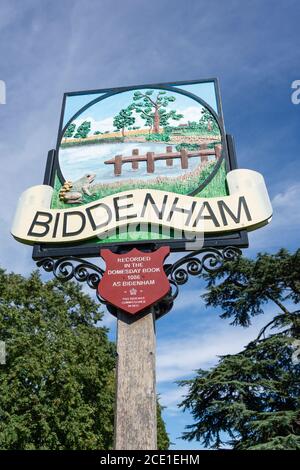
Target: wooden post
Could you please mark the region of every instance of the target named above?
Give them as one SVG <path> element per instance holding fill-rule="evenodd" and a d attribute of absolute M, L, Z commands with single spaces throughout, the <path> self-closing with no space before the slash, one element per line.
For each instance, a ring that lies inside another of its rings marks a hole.
<path fill-rule="evenodd" d="M 207 163 L 208 161 L 208 156 L 206 155 L 200 155 L 201 164 Z"/>
<path fill-rule="evenodd" d="M 182 149 L 180 150 L 181 158 L 181 168 L 183 169 L 187 169 L 188 167 L 188 156 L 187 151 L 186 149 Z"/>
<path fill-rule="evenodd" d="M 116 155 L 115 158 L 114 168 L 114 172 L 115 176 L 117 176 L 121 175 L 122 171 L 122 155 Z"/>
<path fill-rule="evenodd" d="M 139 166 L 139 162 L 137 161 L 132 161 L 132 168 L 133 170 L 137 170 Z M 132 156 L 138 156 L 139 154 L 139 149 L 133 149 L 132 152 Z"/>
<path fill-rule="evenodd" d="M 201 150 L 206 150 L 208 148 L 207 143 L 203 143 L 201 144 L 200 145 L 200 160 L 201 164 L 207 163 L 208 161 L 208 156 L 206 155 L 201 155 Z"/>
<path fill-rule="evenodd" d="M 173 166 L 173 158 L 168 158 L 167 156 L 166 161 L 166 165 L 169 166 Z M 166 146 L 166 153 L 172 153 L 172 146 Z"/>
<path fill-rule="evenodd" d="M 155 321 L 154 312 L 151 308 L 146 315 L 136 320 L 134 316 L 119 311 L 117 327 L 117 371 L 115 425 L 115 450 L 157 450 L 156 388 L 155 381 Z"/>
<path fill-rule="evenodd" d="M 147 172 L 150 173 L 154 173 L 155 169 L 154 158 L 155 153 L 153 152 L 147 152 Z"/>
<path fill-rule="evenodd" d="M 219 159 L 221 157 L 222 151 L 222 145 L 218 144 L 214 146 L 215 150 L 216 159 Z"/>

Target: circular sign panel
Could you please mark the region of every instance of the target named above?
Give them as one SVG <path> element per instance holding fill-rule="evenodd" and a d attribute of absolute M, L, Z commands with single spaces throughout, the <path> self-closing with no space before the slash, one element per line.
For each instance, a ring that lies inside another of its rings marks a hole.
<path fill-rule="evenodd" d="M 64 127 L 59 148 L 59 174 L 55 186 L 56 193 L 53 206 L 63 208 L 88 203 L 119 192 L 135 189 L 157 189 L 187 195 L 201 195 L 201 191 L 209 184 L 222 164 L 222 148 L 223 138 L 216 113 L 204 101 L 189 93 L 167 87 L 144 87 L 122 92 L 105 93 L 78 111 Z M 220 181 L 222 188 L 214 187 L 215 196 L 223 192 L 224 181 Z"/>

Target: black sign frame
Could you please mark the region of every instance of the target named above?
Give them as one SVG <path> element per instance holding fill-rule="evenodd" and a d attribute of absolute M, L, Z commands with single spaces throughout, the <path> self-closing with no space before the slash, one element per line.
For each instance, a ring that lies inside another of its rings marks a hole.
<path fill-rule="evenodd" d="M 225 158 L 227 172 L 237 169 L 237 162 L 233 137 L 225 133 L 218 80 L 215 78 L 202 80 L 142 85 L 110 89 L 93 90 L 67 93 L 64 94 L 56 148 L 49 151 L 47 159 L 43 184 L 54 186 L 55 173 L 63 183 L 63 176 L 61 173 L 58 158 L 59 147 L 64 133 L 70 122 L 83 112 L 88 106 L 83 106 L 63 127 L 63 122 L 67 97 L 83 94 L 108 93 L 114 94 L 135 89 L 152 88 L 172 90 L 174 86 L 213 82 L 215 87 L 218 114 L 202 100 L 197 97 L 196 101 L 205 105 L 214 116 L 218 123 L 221 131 L 222 139 L 222 162 Z M 63 256 L 98 257 L 101 248 L 107 248 L 115 252 L 125 252 L 131 249 L 135 246 L 142 250 L 155 250 L 162 246 L 170 246 L 171 252 L 192 251 L 192 243 L 190 240 L 178 239 L 157 239 L 159 240 L 143 241 L 144 240 L 107 243 L 84 242 L 59 244 L 50 243 L 46 244 L 34 244 L 32 257 L 36 260 L 47 257 L 59 258 Z M 242 248 L 248 247 L 248 235 L 246 229 L 234 232 L 226 233 L 215 235 L 204 235 L 204 247 L 212 247 L 221 248 L 230 246 L 234 246 Z M 196 97 L 189 93 L 185 93 L 189 96 Z M 195 249 L 199 249 L 199 245 L 195 245 Z M 211 180 L 214 175 L 214 171 L 210 178 Z M 94 102 L 100 101 L 99 97 Z M 185 243 L 188 241 L 188 249 Z"/>

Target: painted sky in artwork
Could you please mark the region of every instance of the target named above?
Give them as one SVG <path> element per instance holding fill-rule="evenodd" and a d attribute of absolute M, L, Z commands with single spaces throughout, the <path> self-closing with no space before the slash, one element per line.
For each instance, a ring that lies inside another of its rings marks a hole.
<path fill-rule="evenodd" d="M 94 105 L 82 114 L 80 118 L 77 118 L 77 122 L 81 123 L 85 119 L 89 118 L 91 115 L 93 120 L 102 121 L 105 119 L 109 119 L 121 109 L 129 105 L 133 92 L 128 92 L 119 94 L 108 101 L 106 100 L 102 103 L 101 107 Z M 174 89 L 179 88 L 200 97 L 218 113 L 217 100 L 214 82 L 206 82 L 208 83 L 181 85 L 174 85 Z M 64 110 L 63 127 L 80 108 L 86 105 L 95 99 L 104 95 L 103 93 L 92 93 L 94 94 L 73 95 L 67 96 Z M 170 109 L 175 109 L 177 105 L 178 107 L 183 110 L 192 106 L 189 101 L 188 105 L 184 96 L 177 93 L 176 95 L 176 105 L 174 102 L 172 108 L 170 102 Z M 108 130 L 107 123 L 103 122 L 105 130 Z M 109 120 L 109 124 L 111 127 L 111 123 Z M 186 118 L 189 118 L 188 113 Z"/>
<path fill-rule="evenodd" d="M 113 118 L 120 110 L 129 106 L 133 101 L 132 99 L 134 91 L 130 91 L 117 94 L 102 100 L 91 106 L 82 113 L 73 121 L 76 125 L 80 125 L 85 120 L 91 122 L 91 135 L 96 131 L 106 132 L 104 131 L 114 131 Z M 176 110 L 178 113 L 183 114 L 184 117 L 177 121 L 170 120 L 170 125 L 187 124 L 188 121 L 199 121 L 201 117 L 203 108 L 201 104 L 191 98 L 175 92 L 175 89 L 173 93 L 168 91 L 166 96 L 174 96 L 177 100 L 168 104 L 167 110 Z M 134 113 L 136 120 L 133 126 L 145 127 L 145 121 L 139 116 Z M 159 90 L 154 90 L 153 96 L 156 97 L 156 95 Z M 72 101 L 73 95 L 67 99 Z M 74 110 L 78 110 L 74 105 Z"/>

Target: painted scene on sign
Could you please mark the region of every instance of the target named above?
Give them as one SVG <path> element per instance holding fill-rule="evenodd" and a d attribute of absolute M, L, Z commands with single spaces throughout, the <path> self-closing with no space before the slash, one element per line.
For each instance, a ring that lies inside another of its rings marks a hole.
<path fill-rule="evenodd" d="M 222 134 L 211 106 L 203 100 L 197 99 L 197 87 L 194 85 L 193 94 L 176 87 L 165 89 L 157 87 L 140 88 L 116 93 L 100 93 L 96 96 L 86 95 L 86 105 L 82 107 L 83 97 L 69 96 L 66 103 L 72 111 L 65 121 L 60 142 L 58 158 L 60 171 L 55 178 L 52 208 L 64 208 L 88 203 L 119 192 L 135 189 L 158 189 L 180 194 L 207 197 L 223 196 L 227 194 L 225 164 L 222 159 Z"/>

